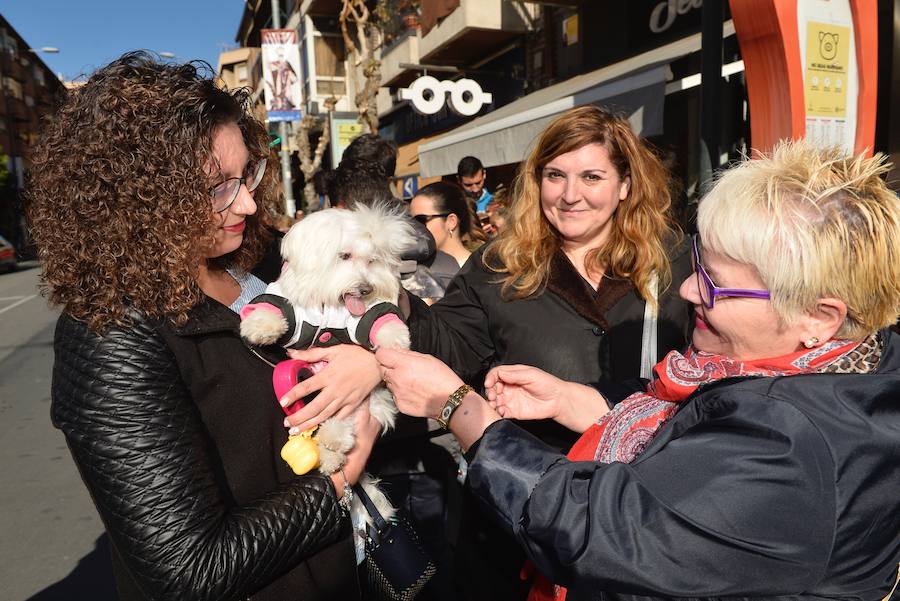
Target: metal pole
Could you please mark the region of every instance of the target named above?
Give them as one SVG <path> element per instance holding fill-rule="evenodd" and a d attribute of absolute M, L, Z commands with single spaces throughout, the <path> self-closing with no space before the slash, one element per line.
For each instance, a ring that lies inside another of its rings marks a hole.
<path fill-rule="evenodd" d="M 282 150 L 280 151 L 282 175 L 284 189 L 285 203 L 285 214 L 290 217 L 294 216 L 296 212 L 296 204 L 293 194 L 291 168 L 290 167 L 290 154 L 287 148 L 289 131 L 287 122 L 281 121 L 279 124 L 279 135 L 281 138 L 281 144 Z M 273 28 L 277 29 L 281 29 L 281 23 L 280 0 L 271 0 Z"/>
<path fill-rule="evenodd" d="M 701 15 L 701 74 L 702 79 L 701 90 L 701 133 L 702 145 L 709 159 L 710 173 L 701 173 L 701 181 L 707 180 L 720 165 L 719 141 L 721 136 L 722 117 L 721 98 L 721 76 L 723 47 L 723 7 L 722 0 L 704 0 Z"/>

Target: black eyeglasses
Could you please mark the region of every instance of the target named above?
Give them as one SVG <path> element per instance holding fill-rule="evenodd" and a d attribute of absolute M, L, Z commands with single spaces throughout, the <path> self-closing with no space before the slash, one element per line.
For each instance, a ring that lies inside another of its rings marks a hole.
<path fill-rule="evenodd" d="M 426 224 L 433 219 L 438 218 L 444 218 L 448 217 L 451 213 L 441 213 L 437 214 L 431 214 L 433 215 L 421 214 L 412 216 L 413 219 L 424 225 L 428 225 Z"/>
<path fill-rule="evenodd" d="M 246 185 L 248 192 L 253 193 L 261 183 L 266 168 L 267 158 L 263 158 L 254 164 L 248 165 L 246 171 L 249 175 L 238 178 L 229 178 L 209 189 L 212 202 L 213 211 L 218 213 L 223 212 L 229 208 L 237 198 L 241 185 Z"/>
<path fill-rule="evenodd" d="M 770 291 L 764 290 L 724 288 L 717 287 L 701 263 L 699 235 L 695 234 L 692 240 L 692 267 L 697 277 L 699 293 L 704 306 L 709 309 L 713 309 L 716 297 L 739 297 L 763 299 L 771 299 Z"/>

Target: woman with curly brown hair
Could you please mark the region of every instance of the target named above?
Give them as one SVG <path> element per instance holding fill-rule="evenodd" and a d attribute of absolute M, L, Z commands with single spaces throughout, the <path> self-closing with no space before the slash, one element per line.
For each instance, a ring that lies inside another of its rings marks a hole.
<path fill-rule="evenodd" d="M 267 170 L 268 138 L 265 129 L 246 112 L 247 93 L 222 91 L 194 65 L 161 64 L 145 53 L 129 53 L 95 73 L 83 86 L 71 92 L 46 128 L 34 158 L 28 208 L 49 299 L 62 310 L 55 337 L 52 418 L 62 431 L 109 534 L 117 585 L 121 599 L 326 599 L 359 597 L 347 512 L 349 484 L 357 480 L 376 436 L 377 424 L 363 411 L 357 414 L 357 445 L 336 477 L 294 476 L 278 454 L 287 437 L 281 411 L 271 390 L 272 366 L 245 348 L 238 335 L 238 309 L 259 291 L 263 283 L 250 273 L 268 243 L 265 219 L 277 193 L 273 169 Z M 369 394 L 379 373 L 370 352 L 347 346 L 334 357 L 332 372 L 355 361 L 360 368 L 344 372 L 338 395 Z"/>

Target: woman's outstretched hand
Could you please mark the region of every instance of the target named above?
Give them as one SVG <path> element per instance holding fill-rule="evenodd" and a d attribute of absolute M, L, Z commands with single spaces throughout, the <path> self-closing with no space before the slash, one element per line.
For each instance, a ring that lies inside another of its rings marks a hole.
<path fill-rule="evenodd" d="M 485 380 L 485 389 L 489 404 L 503 417 L 524 420 L 551 419 L 576 432 L 583 432 L 609 411 L 608 404 L 602 395 L 592 387 L 562 380 L 537 368 L 523 365 L 505 365 L 490 369 Z"/>
<path fill-rule="evenodd" d="M 318 395 L 299 411 L 289 416 L 286 420 L 292 434 L 312 428 L 333 416 L 344 418 L 352 415 L 368 397 L 371 392 L 381 381 L 381 371 L 373 353 L 357 345 L 345 344 L 329 347 L 287 351 L 291 358 L 303 360 L 312 363 L 323 361 L 329 362 L 318 373 L 296 385 L 280 400 L 283 406 L 288 406 L 314 392 L 319 391 Z"/>
<path fill-rule="evenodd" d="M 503 417 L 523 420 L 556 419 L 560 412 L 560 397 L 566 383 L 558 378 L 537 368 L 523 365 L 501 365 L 490 370 L 485 379 L 485 389 L 487 398 L 491 406 Z"/>

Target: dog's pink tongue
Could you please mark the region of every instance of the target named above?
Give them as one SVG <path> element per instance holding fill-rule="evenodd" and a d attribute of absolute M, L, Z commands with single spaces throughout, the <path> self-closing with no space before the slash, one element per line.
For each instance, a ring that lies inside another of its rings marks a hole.
<path fill-rule="evenodd" d="M 344 302 L 347 309 L 351 314 L 358 317 L 363 315 L 366 311 L 365 305 L 360 297 L 354 295 L 346 294 L 343 297 Z"/>

